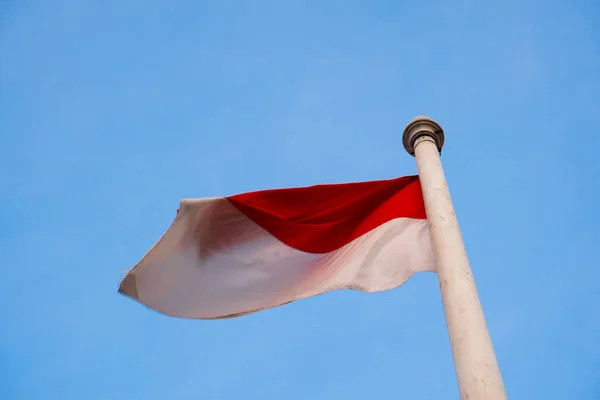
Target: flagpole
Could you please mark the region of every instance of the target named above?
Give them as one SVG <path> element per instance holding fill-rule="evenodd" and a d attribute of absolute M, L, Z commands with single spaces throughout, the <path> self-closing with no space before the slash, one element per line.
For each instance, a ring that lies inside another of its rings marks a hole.
<path fill-rule="evenodd" d="M 444 131 L 438 123 L 427 117 L 417 117 L 406 126 L 403 135 L 403 144 L 408 153 L 415 156 L 428 220 L 442 298 L 461 400 L 505 400 L 506 395 L 500 371 L 497 362 L 458 223 L 441 163 L 440 155 L 444 142 Z"/>

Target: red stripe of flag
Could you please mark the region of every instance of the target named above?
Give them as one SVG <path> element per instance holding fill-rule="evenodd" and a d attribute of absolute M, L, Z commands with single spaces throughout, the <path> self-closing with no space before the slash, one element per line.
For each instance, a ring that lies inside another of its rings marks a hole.
<path fill-rule="evenodd" d="M 226 197 L 241 212 L 286 245 L 305 252 L 320 254 L 336 250 L 364 234 L 393 219 L 400 218 L 425 219 L 426 215 L 418 176 L 408 176 L 395 179 L 341 184 L 319 185 L 307 187 L 258 191 Z"/>

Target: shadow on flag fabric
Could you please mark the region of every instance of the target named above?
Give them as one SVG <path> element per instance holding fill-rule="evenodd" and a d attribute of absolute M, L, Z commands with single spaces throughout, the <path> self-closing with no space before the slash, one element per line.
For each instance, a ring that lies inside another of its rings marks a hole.
<path fill-rule="evenodd" d="M 157 311 L 173 317 L 200 319 L 214 319 L 235 317 L 286 304 L 296 300 L 340 289 L 354 289 L 367 292 L 383 291 L 400 286 L 416 272 L 436 271 L 419 179 L 416 175 L 397 179 L 259 191 L 226 197 L 182 200 L 176 217 L 169 229 L 122 281 L 118 291 Z"/>

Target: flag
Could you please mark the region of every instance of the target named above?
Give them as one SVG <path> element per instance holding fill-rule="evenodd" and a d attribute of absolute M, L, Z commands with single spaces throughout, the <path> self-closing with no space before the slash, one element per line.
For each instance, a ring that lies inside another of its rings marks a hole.
<path fill-rule="evenodd" d="M 400 286 L 417 271 L 436 271 L 419 179 L 414 175 L 395 179 L 259 191 L 224 197 L 182 200 L 174 221 L 161 238 L 121 281 L 120 292 L 161 313 L 179 318 L 212 319 L 235 317 L 286 304 L 296 300 L 340 289 L 354 289 L 367 292 L 383 291 Z"/>

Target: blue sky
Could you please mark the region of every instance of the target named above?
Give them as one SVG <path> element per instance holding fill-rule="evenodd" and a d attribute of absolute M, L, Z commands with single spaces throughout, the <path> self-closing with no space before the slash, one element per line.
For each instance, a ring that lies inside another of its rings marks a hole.
<path fill-rule="evenodd" d="M 510 399 L 600 399 L 600 275 L 598 198 L 600 191 L 598 152 L 600 145 L 600 4 L 593 1 L 263 1 L 57 1 L 7 0 L 0 3 L 0 224 L 2 278 L 0 286 L 0 399 L 145 399 L 457 399 L 458 395 L 436 275 L 417 275 L 401 288 L 381 293 L 335 292 L 242 318 L 222 321 L 190 321 L 163 317 L 116 293 L 123 271 L 132 267 L 171 223 L 180 198 L 227 195 L 257 189 L 389 178 L 416 173 L 415 160 L 403 151 L 400 133 L 413 116 L 426 114 L 441 122 L 448 136 L 442 159 Z"/>

